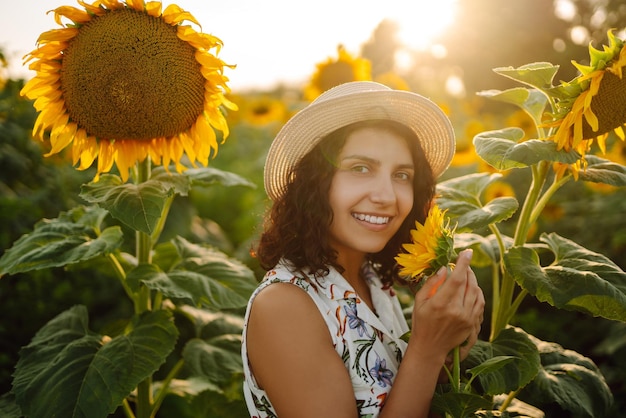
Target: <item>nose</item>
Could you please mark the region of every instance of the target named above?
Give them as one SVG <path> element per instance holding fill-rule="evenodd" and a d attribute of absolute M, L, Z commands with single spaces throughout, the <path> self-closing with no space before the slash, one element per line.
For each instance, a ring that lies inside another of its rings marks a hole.
<path fill-rule="evenodd" d="M 392 179 L 386 176 L 379 176 L 376 180 L 372 185 L 372 189 L 370 191 L 370 200 L 375 203 L 383 205 L 394 204 L 397 198 L 396 193 Z"/>

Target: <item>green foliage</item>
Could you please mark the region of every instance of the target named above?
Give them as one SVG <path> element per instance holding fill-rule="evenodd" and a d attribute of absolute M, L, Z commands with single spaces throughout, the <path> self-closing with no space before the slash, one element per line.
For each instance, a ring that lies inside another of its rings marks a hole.
<path fill-rule="evenodd" d="M 553 260 L 547 267 L 542 267 L 537 252 L 533 249 L 525 247 L 511 247 L 505 257 L 507 269 L 522 288 L 539 300 L 561 309 L 578 310 L 596 316 L 626 322 L 626 273 L 605 256 L 588 250 L 573 242 L 554 234 L 544 234 L 539 238 L 553 254 Z"/>
<path fill-rule="evenodd" d="M 179 332 L 173 321 L 173 313 L 189 304 L 214 311 L 244 307 L 256 284 L 254 273 L 242 263 L 211 247 L 192 243 L 178 236 L 156 245 L 173 199 L 177 195 L 186 195 L 195 183 L 204 186 L 215 184 L 246 185 L 250 183 L 233 174 L 214 169 L 197 169 L 183 175 L 168 174 L 156 169 L 153 178 L 134 184 L 122 184 L 117 176 L 107 174 L 98 182 L 85 185 L 82 194 L 86 200 L 99 205 L 89 207 L 79 206 L 52 219 L 39 221 L 32 232 L 21 237 L 0 259 L 0 276 L 49 268 L 91 263 L 91 267 L 112 270 L 135 307 L 135 312 L 121 332 L 103 336 L 88 329 L 86 308 L 80 307 L 65 311 L 41 329 L 29 344 L 21 351 L 13 382 L 16 403 L 23 414 L 33 417 L 45 417 L 51 407 L 68 417 L 105 417 L 121 406 L 131 416 L 153 416 L 169 393 L 170 384 L 184 367 L 190 370 L 190 377 L 205 384 L 214 394 L 197 393 L 203 397 L 212 396 L 225 397 L 224 403 L 242 403 L 242 399 L 233 398 L 222 388 L 232 385 L 232 375 L 241 374 L 240 334 L 227 333 L 203 337 L 197 336 L 183 342 L 181 359 L 173 365 L 165 362 L 172 356 Z M 123 252 L 125 234 L 119 225 L 105 226 L 109 215 L 132 230 L 138 247 L 135 257 Z M 152 379 L 157 371 L 167 377 L 161 382 L 154 402 L 144 396 L 152 391 Z M 130 399 L 136 399 L 133 409 Z"/>
<path fill-rule="evenodd" d="M 575 164 L 583 157 L 576 152 L 557 148 L 557 144 L 548 139 L 552 131 L 545 132 L 542 123 L 546 113 L 556 113 L 555 105 L 568 96 L 565 87 L 556 88 L 551 85 L 557 68 L 548 63 L 536 63 L 517 68 L 499 68 L 494 71 L 527 86 L 501 92 L 492 90 L 481 94 L 485 97 L 518 106 L 535 121 L 537 133 L 545 136 L 538 139 L 524 139 L 524 130 L 514 127 L 480 133 L 474 137 L 475 150 L 484 161 L 499 171 L 529 170 L 527 191 L 520 194 L 525 201 L 519 206 L 516 198 L 501 196 L 486 200 L 486 189 L 497 180 L 502 179 L 502 174 L 469 174 L 446 180 L 438 185 L 438 204 L 457 225 L 459 233 L 455 239 L 457 248 L 475 248 L 475 265 L 489 268 L 492 275 L 490 335 L 488 341 L 477 341 L 465 364 L 470 368 L 459 392 L 453 388 L 443 392 L 433 405 L 435 410 L 453 417 L 480 416 L 478 408 L 494 414 L 515 413 L 516 400 L 547 410 L 555 405 L 577 417 L 595 417 L 610 416 L 615 401 L 601 369 L 591 360 L 558 344 L 542 341 L 518 327 L 510 326 L 524 300 L 529 295 L 558 309 L 571 310 L 615 321 L 626 322 L 626 273 L 610 259 L 554 232 L 541 233 L 538 242 L 531 242 L 531 226 L 536 224 L 550 201 L 562 187 L 573 179 L 621 187 L 626 186 L 626 166 L 590 154 L 585 156 L 583 168 L 570 171 L 551 171 L 555 163 L 563 165 Z M 492 403 L 487 407 L 479 405 L 481 399 L 490 399 Z M 534 411 L 527 416 L 544 416 L 541 411 Z"/>
<path fill-rule="evenodd" d="M 71 417 L 85 417 L 106 416 L 114 411 L 138 384 L 156 371 L 173 348 L 178 334 L 171 319 L 171 313 L 165 311 L 147 312 L 133 318 L 125 332 L 111 339 L 91 332 L 88 327 L 87 311 L 83 306 L 77 306 L 59 315 L 40 330 L 28 346 L 23 348 L 15 371 L 13 389 L 23 414 L 27 416 L 48 416 L 51 409 L 60 416 Z"/>

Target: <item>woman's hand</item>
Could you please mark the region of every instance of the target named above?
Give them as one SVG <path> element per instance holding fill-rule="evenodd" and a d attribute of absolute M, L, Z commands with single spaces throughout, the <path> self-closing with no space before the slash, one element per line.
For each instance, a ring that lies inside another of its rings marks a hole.
<path fill-rule="evenodd" d="M 478 285 L 475 275 L 470 266 L 472 251 L 467 249 L 459 255 L 455 269 L 450 273 L 444 267 L 434 276 L 430 278 L 415 296 L 415 303 L 412 314 L 413 325 L 408 348 L 418 350 L 421 354 L 430 356 L 443 364 L 453 348 L 460 345 L 461 360 L 466 358 L 472 346 L 476 343 L 483 319 L 485 301 L 482 291 Z"/>

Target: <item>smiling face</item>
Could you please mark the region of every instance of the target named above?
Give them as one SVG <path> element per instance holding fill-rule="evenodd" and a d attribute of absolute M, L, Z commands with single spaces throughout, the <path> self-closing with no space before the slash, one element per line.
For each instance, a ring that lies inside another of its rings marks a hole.
<path fill-rule="evenodd" d="M 402 137 L 387 129 L 375 127 L 364 127 L 350 133 L 336 161 L 337 169 L 332 180 L 329 193 L 329 201 L 333 214 L 333 219 L 329 230 L 331 246 L 338 252 L 338 260 L 346 260 L 352 257 L 363 257 L 368 253 L 375 253 L 382 250 L 387 243 L 396 232 L 412 209 L 413 201 L 413 180 L 415 173 L 414 163 L 407 141 Z"/>

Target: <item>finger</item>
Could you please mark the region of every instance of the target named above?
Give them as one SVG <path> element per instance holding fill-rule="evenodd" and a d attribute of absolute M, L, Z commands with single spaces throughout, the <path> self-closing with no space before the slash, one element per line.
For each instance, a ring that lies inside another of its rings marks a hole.
<path fill-rule="evenodd" d="M 447 271 L 446 267 L 441 267 L 435 275 L 428 278 L 426 282 L 418 294 L 425 299 L 429 299 L 434 296 L 437 291 L 446 279 Z"/>

